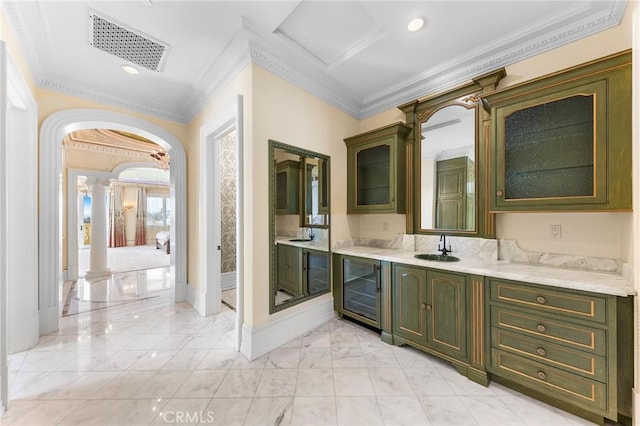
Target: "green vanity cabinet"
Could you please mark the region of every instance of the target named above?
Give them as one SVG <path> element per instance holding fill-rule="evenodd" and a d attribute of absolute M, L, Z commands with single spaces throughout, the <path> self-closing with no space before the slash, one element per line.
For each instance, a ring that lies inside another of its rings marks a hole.
<path fill-rule="evenodd" d="M 292 160 L 284 160 L 276 164 L 275 187 L 275 213 L 279 215 L 288 215 L 299 214 L 300 210 L 300 189 L 301 177 L 300 162 Z"/>
<path fill-rule="evenodd" d="M 405 213 L 406 152 L 405 143 L 407 135 L 411 132 L 411 127 L 399 122 L 388 126 L 344 139 L 347 149 L 347 214 L 376 213 Z"/>
<path fill-rule="evenodd" d="M 467 342 L 467 275 L 438 271 L 393 263 L 393 331 L 394 339 L 400 338 L 410 344 L 414 344 L 451 357 L 464 362 L 468 361 Z"/>
<path fill-rule="evenodd" d="M 532 284 L 490 278 L 488 286 L 488 307 L 490 319 L 487 323 L 488 370 L 492 378 L 569 411 L 598 422 L 605 418 L 617 421 L 619 413 L 626 417 L 631 415 L 631 394 L 633 363 L 633 305 L 631 297 L 621 297 L 564 289 L 558 289 Z"/>
<path fill-rule="evenodd" d="M 491 108 L 492 146 L 492 171 L 490 211 L 525 211 L 584 210 L 631 211 L 631 52 L 618 54 L 487 95 L 485 100 Z"/>
<path fill-rule="evenodd" d="M 302 296 L 304 292 L 302 274 L 302 249 L 298 247 L 282 244 L 277 244 L 277 291 L 283 291 L 294 298 Z"/>
<path fill-rule="evenodd" d="M 380 260 L 343 255 L 333 253 L 333 282 L 334 308 L 340 315 L 349 317 L 382 330 L 383 334 L 383 340 L 387 340 L 391 333 L 390 276 L 390 263 Z"/>

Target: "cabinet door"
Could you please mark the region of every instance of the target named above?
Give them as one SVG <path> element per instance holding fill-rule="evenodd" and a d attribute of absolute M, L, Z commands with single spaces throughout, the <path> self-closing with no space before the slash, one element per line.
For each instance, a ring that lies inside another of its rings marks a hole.
<path fill-rule="evenodd" d="M 425 269 L 393 264 L 393 334 L 421 344 L 425 344 L 427 339 L 426 306 L 426 294 L 427 272 Z"/>
<path fill-rule="evenodd" d="M 380 266 L 379 261 L 375 260 L 347 257 L 342 257 L 342 311 L 351 314 L 357 318 L 369 324 L 380 327 Z"/>
<path fill-rule="evenodd" d="M 277 168 L 275 184 L 276 200 L 276 214 L 299 214 L 300 208 L 299 196 L 300 186 L 300 163 L 296 161 L 287 160 L 277 164 Z"/>
<path fill-rule="evenodd" d="M 628 55 L 618 55 L 602 61 L 595 62 L 509 89 L 488 95 L 486 100 L 491 106 L 494 150 L 492 157 L 494 174 L 491 185 L 490 210 L 495 211 L 546 211 L 605 210 L 618 211 L 631 209 L 631 60 Z"/>
<path fill-rule="evenodd" d="M 289 296 L 296 297 L 302 296 L 302 278 L 300 269 L 301 259 L 301 249 L 291 246 L 280 244 L 277 245 L 277 259 L 278 265 L 277 274 L 278 290 L 286 292 Z"/>
<path fill-rule="evenodd" d="M 303 256 L 305 268 L 306 287 L 308 294 L 318 294 L 330 291 L 329 290 L 329 285 L 330 281 L 329 276 L 329 256 L 327 252 L 323 252 L 312 250 L 304 250 Z"/>
<path fill-rule="evenodd" d="M 462 360 L 467 360 L 466 287 L 466 277 L 462 275 L 432 271 L 427 271 L 427 298 L 426 307 L 428 324 L 427 335 L 428 345 L 438 351 L 455 357 Z"/>
<path fill-rule="evenodd" d="M 405 213 L 405 196 L 406 166 L 405 139 L 412 128 L 401 123 L 397 123 L 382 128 L 348 138 L 344 140 L 347 145 L 347 213 Z"/>

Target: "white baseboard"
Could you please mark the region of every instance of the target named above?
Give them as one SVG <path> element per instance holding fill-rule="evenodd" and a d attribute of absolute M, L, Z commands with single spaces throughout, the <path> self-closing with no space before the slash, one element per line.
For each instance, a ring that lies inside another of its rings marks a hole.
<path fill-rule="evenodd" d="M 328 295 L 310 301 L 298 306 L 290 308 L 280 313 L 285 315 L 254 328 L 244 324 L 242 330 L 242 342 L 240 350 L 249 360 L 253 360 L 323 324 L 335 317 L 332 297 Z"/>
<path fill-rule="evenodd" d="M 201 293 L 199 289 L 194 287 L 194 286 L 190 284 L 186 286 L 187 288 L 187 302 L 202 316 L 206 316 L 206 306 L 205 308 L 206 299 L 205 294 Z"/>
<path fill-rule="evenodd" d="M 226 290 L 231 289 L 236 287 L 236 271 L 230 271 L 232 272 L 222 273 L 221 276 L 221 290 Z"/>
<path fill-rule="evenodd" d="M 58 331 L 59 315 L 59 310 L 57 305 L 52 307 L 42 308 L 39 311 L 39 332 L 40 336 L 41 336 Z"/>

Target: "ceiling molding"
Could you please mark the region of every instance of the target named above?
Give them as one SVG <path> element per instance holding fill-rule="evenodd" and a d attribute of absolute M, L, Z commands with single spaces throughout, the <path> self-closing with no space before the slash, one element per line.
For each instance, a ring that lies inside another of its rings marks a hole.
<path fill-rule="evenodd" d="M 332 79 L 328 73 L 331 67 L 318 60 L 312 60 L 286 41 L 274 34 L 262 34 L 248 20 L 243 20 L 243 28 L 195 85 L 190 94 L 178 105 L 156 105 L 93 90 L 81 81 L 54 79 L 43 75 L 41 61 L 47 59 L 37 58 L 13 2 L 0 2 L 35 80 L 40 87 L 99 102 L 184 124 L 193 118 L 213 96 L 219 93 L 250 63 L 256 64 L 303 90 L 357 119 L 362 119 L 394 108 L 398 105 L 454 87 L 475 77 L 618 25 L 622 19 L 627 0 L 612 0 L 607 10 L 587 16 L 581 21 L 562 26 L 561 22 L 567 16 L 580 10 L 575 8 L 546 21 L 535 23 L 496 42 L 490 43 L 454 59 L 364 98 L 359 98 L 351 90 Z M 554 25 L 559 27 L 551 30 L 547 28 Z"/>
<path fill-rule="evenodd" d="M 90 152 L 96 152 L 104 154 L 108 154 L 138 159 L 149 159 L 149 153 L 142 152 L 124 148 L 120 148 L 88 142 L 76 140 L 71 140 L 66 137 L 63 141 L 64 150 L 72 150 Z"/>

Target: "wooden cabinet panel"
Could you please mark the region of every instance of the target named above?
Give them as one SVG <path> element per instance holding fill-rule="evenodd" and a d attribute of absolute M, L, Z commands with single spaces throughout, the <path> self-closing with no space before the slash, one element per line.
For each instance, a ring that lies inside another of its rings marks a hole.
<path fill-rule="evenodd" d="M 606 298 L 592 295 L 577 294 L 567 291 L 556 291 L 541 287 L 531 286 L 523 286 L 519 283 L 496 280 L 491 280 L 491 300 L 501 302 L 520 307 L 534 307 L 542 312 L 563 314 L 576 319 L 591 320 L 602 323 L 606 322 L 607 317 L 606 306 Z"/>
<path fill-rule="evenodd" d="M 466 295 L 466 276 L 449 273 L 430 271 L 427 274 L 427 309 L 429 317 L 428 342 L 435 349 L 461 359 L 467 359 L 467 344 Z"/>
<path fill-rule="evenodd" d="M 579 210 L 596 210 L 625 211 L 631 208 L 631 54 L 625 52 L 489 94 L 485 97 L 491 108 L 492 145 L 491 168 L 494 172 L 491 182 L 490 211 Z"/>
<path fill-rule="evenodd" d="M 299 297 L 304 294 L 303 287 L 303 281 L 301 271 L 301 249 L 297 247 L 281 244 L 277 244 L 277 276 L 278 290 L 283 291 L 294 297 Z"/>
<path fill-rule="evenodd" d="M 405 213 L 405 184 L 406 180 L 405 171 L 405 140 L 411 129 L 402 123 L 396 123 L 389 126 L 344 139 L 347 146 L 347 213 Z"/>
<path fill-rule="evenodd" d="M 415 341 L 422 343 L 427 341 L 426 304 L 426 294 L 427 272 L 425 269 L 393 264 L 393 297 L 394 303 L 393 310 L 394 314 L 393 329 L 394 334 Z"/>

